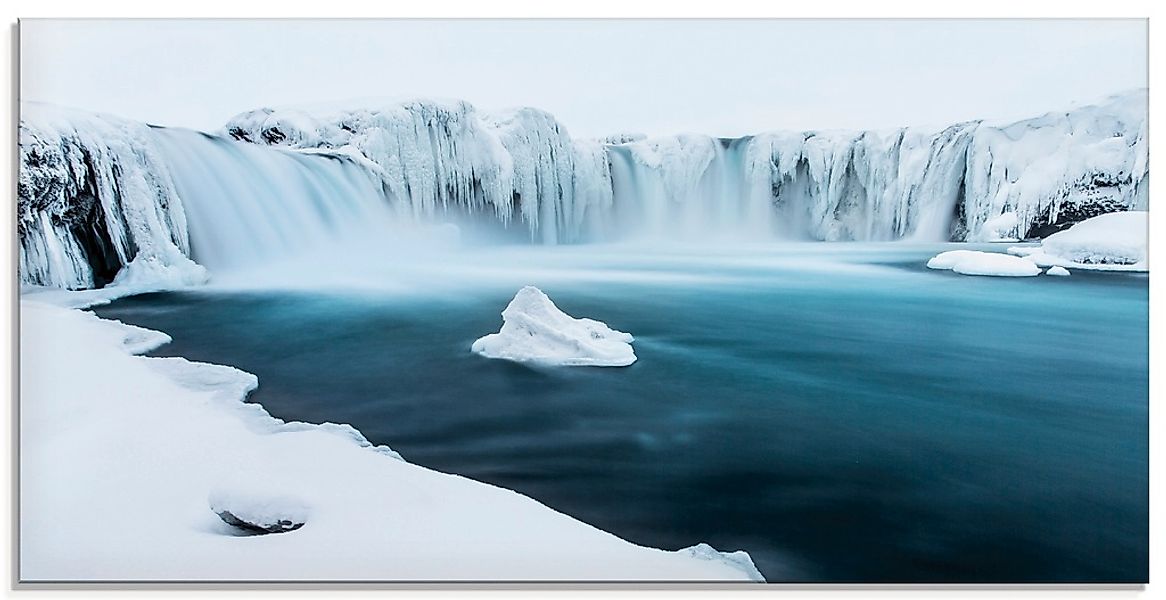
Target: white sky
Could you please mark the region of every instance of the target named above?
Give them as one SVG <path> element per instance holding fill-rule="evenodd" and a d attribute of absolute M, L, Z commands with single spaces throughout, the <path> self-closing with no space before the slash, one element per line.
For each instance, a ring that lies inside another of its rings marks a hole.
<path fill-rule="evenodd" d="M 158 124 L 216 130 L 234 114 L 253 108 L 382 96 L 463 98 L 483 109 L 530 105 L 552 112 L 575 138 L 627 131 L 659 135 L 690 131 L 731 137 L 771 129 L 882 128 L 917 124 L 940 125 L 973 118 L 1020 119 L 1093 101 L 1115 92 L 1146 86 L 1146 28 L 1144 20 L 872 20 L 579 20 L 575 21 L 355 20 L 291 21 L 189 20 L 24 20 L 21 24 L 21 98 L 110 113 Z"/>

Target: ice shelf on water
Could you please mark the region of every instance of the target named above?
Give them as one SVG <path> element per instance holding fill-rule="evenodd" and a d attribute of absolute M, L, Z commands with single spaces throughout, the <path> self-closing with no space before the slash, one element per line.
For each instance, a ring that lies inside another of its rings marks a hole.
<path fill-rule="evenodd" d="M 524 286 L 515 296 L 502 313 L 503 323 L 501 330 L 478 339 L 472 345 L 471 350 L 485 357 L 547 365 L 570 366 L 628 366 L 637 360 L 630 343 L 634 340 L 633 335 L 612 329 L 602 322 L 584 318 L 574 318 L 559 310 L 545 293 L 533 286 Z"/>

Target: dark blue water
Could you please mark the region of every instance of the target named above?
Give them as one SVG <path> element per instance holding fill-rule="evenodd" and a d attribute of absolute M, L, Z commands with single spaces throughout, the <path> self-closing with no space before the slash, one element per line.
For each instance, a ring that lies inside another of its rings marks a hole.
<path fill-rule="evenodd" d="M 635 277 L 606 281 L 530 280 L 571 315 L 597 318 L 635 335 L 639 362 L 626 369 L 578 368 L 538 369 L 474 356 L 467 350 L 474 338 L 499 328 L 499 314 L 517 287 L 480 285 L 455 293 L 397 295 L 293 292 L 195 292 L 147 294 L 96 309 L 97 314 L 170 333 L 175 341 L 156 353 L 236 366 L 259 375 L 261 386 L 251 399 L 284 420 L 350 422 L 375 443 L 387 444 L 415 463 L 510 488 L 638 544 L 673 549 L 704 541 L 722 550 L 746 549 L 770 582 L 1146 582 L 1148 575 L 1148 380 L 1147 277 L 1080 273 L 1068 278 L 981 278 L 926 271 L 922 253 L 859 273 L 824 273 L 751 264 L 705 263 L 691 271 L 739 276 L 731 285 L 711 281 L 637 283 Z"/>

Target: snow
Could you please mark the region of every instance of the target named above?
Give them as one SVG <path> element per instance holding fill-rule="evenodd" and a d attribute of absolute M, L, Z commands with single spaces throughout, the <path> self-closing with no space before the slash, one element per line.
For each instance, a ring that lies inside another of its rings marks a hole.
<path fill-rule="evenodd" d="M 1012 255 L 1000 253 L 969 250 L 955 250 L 941 253 L 929 260 L 927 264 L 928 268 L 953 271 L 960 274 L 969 275 L 1015 277 L 1037 276 L 1042 272 L 1039 267 L 1029 259 Z"/>
<path fill-rule="evenodd" d="M 155 256 L 138 255 L 117 273 L 111 285 L 131 289 L 136 293 L 173 289 L 204 284 L 209 280 L 209 271 L 181 254 L 174 254 L 165 259 Z"/>
<path fill-rule="evenodd" d="M 979 254 L 979 251 L 965 250 L 954 250 L 939 253 L 928 261 L 926 265 L 928 268 L 940 270 L 952 270 L 960 260 L 972 258 Z"/>
<path fill-rule="evenodd" d="M 636 546 L 548 508 L 515 492 L 410 465 L 384 448 L 374 448 L 351 427 L 280 422 L 257 405 L 240 402 L 242 390 L 255 382 L 240 371 L 176 359 L 132 357 L 166 339 L 82 312 L 24 300 L 21 304 L 20 423 L 20 576 L 23 581 L 168 581 L 357 580 L 414 581 L 494 580 L 713 581 L 760 580 L 744 552 L 721 554 L 702 546 L 672 552 Z M 211 507 L 230 507 L 260 521 L 283 515 L 307 520 L 302 528 L 275 535 L 242 536 Z"/>
<path fill-rule="evenodd" d="M 984 222 L 978 235 L 979 241 L 990 242 L 1019 241 L 1014 237 L 1009 237 L 1008 232 L 1014 231 L 1018 225 L 1018 219 L 1016 214 L 1012 212 L 1006 212 L 991 218 Z"/>
<path fill-rule="evenodd" d="M 1067 230 L 1052 235 L 1042 241 L 1042 252 L 1081 264 L 1104 264 L 1129 265 L 1144 264 L 1147 257 L 1146 250 L 1148 227 L 1148 213 L 1143 211 L 1131 211 L 1101 215 L 1074 225 Z"/>
<path fill-rule="evenodd" d="M 1070 276 L 1071 272 L 1063 267 L 1059 266 L 1053 266 L 1046 271 L 1045 274 L 1051 276 L 1056 276 L 1061 277 Z"/>
<path fill-rule="evenodd" d="M 1039 247 L 1010 247 L 1007 252 L 1015 255 L 1024 256 L 1041 266 L 1057 266 L 1088 270 L 1122 271 L 1145 272 L 1149 270 L 1147 247 L 1148 225 L 1148 213 L 1144 211 L 1127 211 L 1099 215 L 1076 224 L 1043 240 Z"/>
<path fill-rule="evenodd" d="M 545 293 L 533 286 L 522 287 L 502 313 L 503 323 L 501 330 L 478 339 L 471 346 L 472 351 L 488 358 L 561 366 L 626 366 L 636 362 L 636 357 L 630 344 L 634 339 L 632 335 L 612 329 L 602 322 L 584 318 L 576 319 L 559 310 Z"/>

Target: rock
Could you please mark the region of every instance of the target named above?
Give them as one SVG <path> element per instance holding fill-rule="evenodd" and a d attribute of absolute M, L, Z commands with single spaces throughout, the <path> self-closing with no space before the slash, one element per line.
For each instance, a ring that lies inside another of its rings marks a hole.
<path fill-rule="evenodd" d="M 227 524 L 256 534 L 283 533 L 299 529 L 306 523 L 309 512 L 308 506 L 297 498 L 286 496 L 265 496 L 254 494 L 243 494 L 232 492 L 218 492 L 211 495 L 209 499 L 210 508 Z"/>

